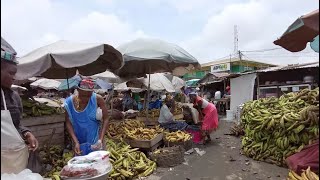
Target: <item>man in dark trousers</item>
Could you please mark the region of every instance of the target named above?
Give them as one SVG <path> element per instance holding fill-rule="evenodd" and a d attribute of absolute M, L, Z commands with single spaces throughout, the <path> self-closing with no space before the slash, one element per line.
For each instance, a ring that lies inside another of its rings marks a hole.
<path fill-rule="evenodd" d="M 35 151 L 38 147 L 38 142 L 34 135 L 30 131 L 30 130 L 20 125 L 20 121 L 22 118 L 23 109 L 22 104 L 20 97 L 17 92 L 11 90 L 15 75 L 17 71 L 17 67 L 16 54 L 12 47 L 3 39 L 1 37 L 1 173 L 18 173 L 23 170 L 27 167 L 29 155 L 29 151 Z"/>

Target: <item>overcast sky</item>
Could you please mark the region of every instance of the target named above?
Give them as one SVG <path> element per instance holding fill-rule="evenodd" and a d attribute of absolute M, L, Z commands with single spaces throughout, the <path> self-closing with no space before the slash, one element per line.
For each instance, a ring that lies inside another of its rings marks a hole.
<path fill-rule="evenodd" d="M 153 37 L 177 44 L 185 49 L 198 59 L 200 63 L 212 61 L 233 53 L 234 45 L 234 25 L 238 26 L 239 50 L 248 51 L 275 48 L 280 47 L 273 44 L 273 41 L 277 39 L 295 19 L 302 15 L 319 8 L 319 0 L 190 0 L 69 0 L 1 0 L 1 35 L 17 50 L 19 57 L 39 47 L 62 39 L 83 42 L 102 42 L 115 46 L 140 37 Z M 292 53 L 282 49 L 264 52 L 252 52 L 244 53 L 248 59 L 280 64 L 311 62 L 319 60 L 318 53 L 313 52 L 309 47 L 301 53 Z"/>

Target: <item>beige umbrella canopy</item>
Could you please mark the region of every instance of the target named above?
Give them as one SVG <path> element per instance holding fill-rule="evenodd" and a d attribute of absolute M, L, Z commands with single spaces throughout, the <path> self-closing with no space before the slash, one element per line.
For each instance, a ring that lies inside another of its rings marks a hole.
<path fill-rule="evenodd" d="M 107 71 L 91 76 L 94 78 L 99 78 L 108 82 L 109 83 L 120 83 L 124 82 L 124 80 L 120 78 L 120 77 L 109 71 Z"/>
<path fill-rule="evenodd" d="M 114 71 L 118 69 L 123 65 L 123 61 L 121 53 L 111 46 L 106 44 L 96 43 L 79 43 L 67 41 L 59 41 L 52 44 L 47 45 L 37 49 L 26 55 L 18 59 L 19 63 L 18 67 L 18 71 L 16 75 L 16 79 L 21 80 L 26 79 L 31 77 L 40 76 L 47 78 L 54 79 L 62 79 L 69 78 L 75 75 L 77 70 L 81 74 L 86 76 L 90 76 L 95 74 L 104 72 L 107 70 Z"/>
<path fill-rule="evenodd" d="M 170 72 L 176 75 L 183 75 L 192 69 L 196 69 L 200 68 L 199 62 L 190 54 L 182 48 L 175 44 L 167 42 L 158 39 L 140 38 L 122 45 L 117 48 L 123 55 L 124 61 L 124 66 L 116 72 L 120 77 L 125 78 L 136 77 L 138 78 L 149 74 L 165 72 Z"/>
<path fill-rule="evenodd" d="M 131 87 L 142 88 L 140 87 L 147 88 L 149 84 L 149 75 L 150 77 L 150 90 L 155 91 L 160 91 L 175 92 L 175 88 L 168 78 L 162 73 L 157 73 L 148 75 L 147 76 L 146 78 L 139 78 L 128 81 L 127 84 L 128 85 Z"/>

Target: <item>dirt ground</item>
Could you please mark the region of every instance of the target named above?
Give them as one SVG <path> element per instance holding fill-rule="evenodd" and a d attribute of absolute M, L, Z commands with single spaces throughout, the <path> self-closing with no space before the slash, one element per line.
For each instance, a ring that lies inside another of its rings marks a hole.
<path fill-rule="evenodd" d="M 190 155 L 185 155 L 185 163 L 172 168 L 158 168 L 155 173 L 147 178 L 147 180 L 258 180 L 256 179 L 265 180 L 282 180 L 286 179 L 288 173 L 288 169 L 279 167 L 275 165 L 262 162 L 259 162 L 240 154 L 241 141 L 240 138 L 224 135 L 225 133 L 229 133 L 229 128 L 234 124 L 226 121 L 220 121 L 218 130 L 211 135 L 213 142 L 205 146 L 203 145 L 196 145 L 200 150 L 204 150 L 206 153 L 201 156 L 195 151 Z"/>

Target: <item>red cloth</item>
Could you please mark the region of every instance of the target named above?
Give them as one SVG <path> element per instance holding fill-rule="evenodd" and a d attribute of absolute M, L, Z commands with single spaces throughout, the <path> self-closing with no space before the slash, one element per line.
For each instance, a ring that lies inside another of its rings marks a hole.
<path fill-rule="evenodd" d="M 319 172 L 319 140 L 313 144 L 310 145 L 305 147 L 303 150 L 293 155 L 292 155 L 286 159 L 286 162 L 289 168 L 298 174 L 301 174 L 303 169 L 304 170 L 306 169 L 310 166 L 311 171 L 312 171 L 318 174 Z"/>
<path fill-rule="evenodd" d="M 202 139 L 201 132 L 199 131 L 189 129 L 185 131 L 189 132 L 188 133 L 192 134 L 193 138 L 193 142 L 197 144 L 201 142 Z"/>

